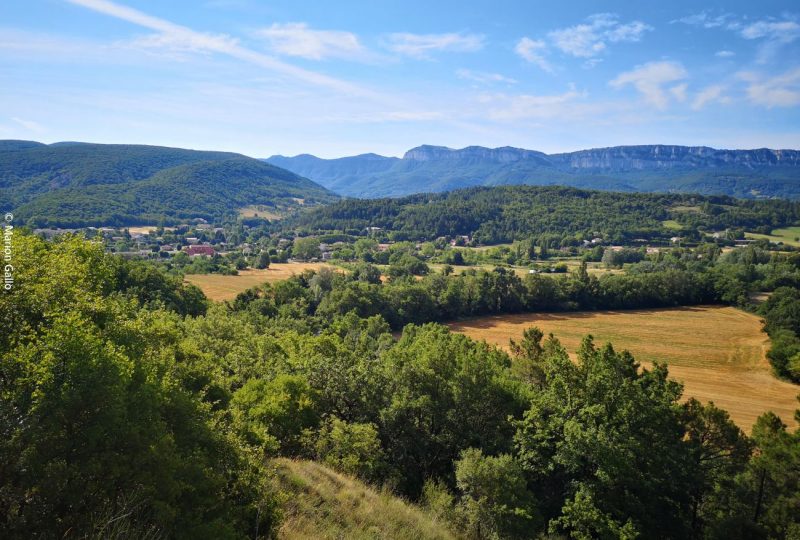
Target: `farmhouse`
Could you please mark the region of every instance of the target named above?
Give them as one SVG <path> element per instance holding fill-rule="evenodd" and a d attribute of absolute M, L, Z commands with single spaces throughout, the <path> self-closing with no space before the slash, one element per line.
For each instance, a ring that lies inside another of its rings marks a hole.
<path fill-rule="evenodd" d="M 187 247 L 185 251 L 190 257 L 195 256 L 211 256 L 215 255 L 215 251 L 213 247 L 209 245 L 193 245 Z"/>

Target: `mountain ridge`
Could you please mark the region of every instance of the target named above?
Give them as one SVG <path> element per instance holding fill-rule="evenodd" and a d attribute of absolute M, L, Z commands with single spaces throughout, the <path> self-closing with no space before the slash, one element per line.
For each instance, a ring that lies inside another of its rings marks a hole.
<path fill-rule="evenodd" d="M 706 146 L 688 146 L 659 144 L 604 147 L 554 154 L 507 146 L 496 148 L 473 146 L 457 149 L 432 145 L 422 145 L 408 150 L 402 158 L 365 154 L 325 160 L 309 154 L 292 157 L 274 155 L 264 160 L 311 179 L 344 196 L 367 197 L 402 196 L 419 192 L 437 192 L 466 187 L 518 184 L 541 185 L 559 184 L 590 189 L 654 192 L 691 192 L 753 198 L 767 197 L 800 198 L 800 150 L 762 148 L 743 150 L 718 149 Z"/>

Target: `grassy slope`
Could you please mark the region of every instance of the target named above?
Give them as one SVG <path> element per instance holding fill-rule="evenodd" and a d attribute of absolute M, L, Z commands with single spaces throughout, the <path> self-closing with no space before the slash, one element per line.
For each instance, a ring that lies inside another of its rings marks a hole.
<path fill-rule="evenodd" d="M 285 508 L 285 517 L 277 536 L 284 540 L 302 539 L 346 539 L 350 540 L 388 538 L 399 540 L 444 539 L 453 538 L 452 534 L 441 524 L 436 522 L 421 509 L 390 494 L 377 491 L 359 481 L 336 472 L 315 462 L 278 459 L 274 461 L 283 490 L 290 492 Z"/>

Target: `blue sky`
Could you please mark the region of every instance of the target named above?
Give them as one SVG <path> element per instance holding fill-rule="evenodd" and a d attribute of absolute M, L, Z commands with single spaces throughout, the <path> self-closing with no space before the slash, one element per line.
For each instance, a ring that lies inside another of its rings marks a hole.
<path fill-rule="evenodd" d="M 230 150 L 257 157 L 308 152 L 327 158 L 369 152 L 395 156 L 418 144 L 514 146 L 552 152 L 625 144 L 680 144 L 735 148 L 800 148 L 800 5 L 787 1 L 732 2 L 657 1 L 620 2 L 460 1 L 362 1 L 210 0 L 205 1 L 7 0 L 0 3 L 0 138 L 156 144 L 191 148 Z"/>

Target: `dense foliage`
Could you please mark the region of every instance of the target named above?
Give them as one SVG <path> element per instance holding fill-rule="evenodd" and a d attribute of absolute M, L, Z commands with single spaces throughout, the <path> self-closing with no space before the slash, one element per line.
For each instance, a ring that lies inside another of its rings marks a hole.
<path fill-rule="evenodd" d="M 777 280 L 788 260 L 759 262 L 765 255 L 753 249 L 720 269 L 688 252 L 637 264 L 636 272 L 595 279 L 582 270 L 565 277 L 530 275 L 524 281 L 503 270 L 416 279 L 401 275 L 384 283 L 368 265 L 344 275 L 333 272 L 308 273 L 242 294 L 234 303 L 208 306 L 195 291 L 149 267 L 141 267 L 104 254 L 98 245 L 67 237 L 53 243 L 18 235 L 14 245 L 17 272 L 13 292 L 0 296 L 0 317 L 6 329 L 0 347 L 0 537 L 93 537 L 248 538 L 272 535 L 293 484 L 274 482 L 268 459 L 277 456 L 311 458 L 419 502 L 461 536 L 469 538 L 536 538 L 546 534 L 575 538 L 794 538 L 800 529 L 800 431 L 789 432 L 775 415 L 763 415 L 748 438 L 719 408 L 692 400 L 680 403 L 682 389 L 661 365 L 643 370 L 629 354 L 585 340 L 574 363 L 557 340 L 531 328 L 507 353 L 429 322 L 440 318 L 523 309 L 661 305 L 737 297 L 750 281 L 736 277 L 749 267 L 762 280 Z M 399 338 L 390 333 L 409 321 Z"/>
<path fill-rule="evenodd" d="M 148 146 L 73 143 L 50 145 L 0 145 L 0 211 L 13 210 L 18 218 L 33 225 L 65 227 L 170 223 L 189 218 L 219 219 L 223 216 L 235 214 L 237 209 L 253 204 L 284 208 L 298 208 L 297 199 L 304 199 L 310 204 L 336 200 L 330 192 L 308 180 L 255 159 L 232 153 L 195 151 Z"/>
<path fill-rule="evenodd" d="M 586 240 L 598 235 L 614 243 L 627 243 L 636 239 L 667 239 L 676 235 L 676 231 L 665 227 L 663 221 L 674 220 L 680 225 L 677 234 L 699 238 L 699 228 L 717 232 L 728 228 L 771 228 L 794 223 L 800 218 L 800 203 L 777 200 L 763 201 L 741 200 L 725 197 L 667 194 L 637 194 L 589 191 L 560 187 L 513 186 L 505 187 L 464 189 L 443 194 L 415 195 L 397 199 L 347 200 L 318 209 L 288 222 L 286 226 L 303 231 L 335 231 L 364 234 L 367 227 L 379 227 L 399 239 L 434 239 L 441 236 L 468 235 L 478 243 L 491 244 L 550 234 L 576 236 Z"/>

